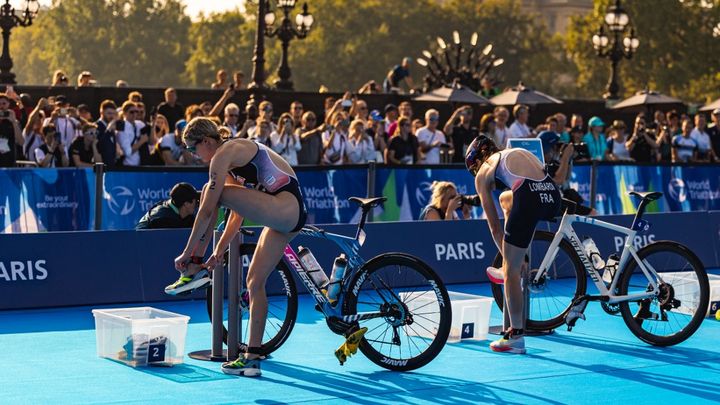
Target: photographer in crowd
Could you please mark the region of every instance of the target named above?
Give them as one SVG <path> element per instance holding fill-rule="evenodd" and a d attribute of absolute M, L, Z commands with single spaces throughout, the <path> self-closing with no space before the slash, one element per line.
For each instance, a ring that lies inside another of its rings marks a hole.
<path fill-rule="evenodd" d="M 647 128 L 644 114 L 638 114 L 635 120 L 635 124 L 632 136 L 630 138 L 626 143 L 627 148 L 630 153 L 630 157 L 636 161 L 636 162 L 647 163 L 651 162 L 654 156 L 654 150 L 658 149 L 658 145 L 655 139 L 655 130 L 650 130 Z"/>
<path fill-rule="evenodd" d="M 64 145 L 63 145 L 54 125 L 50 124 L 42 128 L 43 138 L 44 143 L 35 149 L 35 158 L 38 165 L 43 168 L 66 167 L 69 165 L 69 160 Z"/>
<path fill-rule="evenodd" d="M 418 145 L 417 139 L 411 131 L 411 121 L 408 117 L 403 117 L 398 120 L 398 125 L 396 125 L 396 130 L 390 139 L 389 143 L 384 156 L 385 163 L 397 165 L 406 165 L 413 164 L 417 161 Z"/>
<path fill-rule="evenodd" d="M 136 226 L 135 230 L 148 229 L 177 228 L 192 228 L 195 218 L 195 212 L 201 197 L 200 193 L 190 184 L 183 182 L 175 185 L 170 192 L 170 199 L 159 203 L 153 206 L 140 220 Z"/>
<path fill-rule="evenodd" d="M 432 193 L 430 203 L 420 212 L 419 220 L 426 220 L 430 221 L 441 220 L 454 220 L 461 219 L 456 210 L 462 209 L 463 219 L 470 219 L 470 205 L 479 205 L 479 200 L 477 196 L 471 197 L 466 197 L 458 194 L 457 189 L 454 183 L 447 181 L 434 181 L 430 187 Z M 477 203 L 472 203 L 474 199 L 478 199 Z"/>
<path fill-rule="evenodd" d="M 570 187 L 570 181 L 573 168 L 573 160 L 577 154 L 574 144 L 561 142 L 561 138 L 557 133 L 549 131 L 543 131 L 537 137 L 542 143 L 546 171 L 555 184 L 559 186 L 563 198 L 573 201 L 577 204 L 576 211 L 579 215 L 596 215 L 595 210 L 587 206 L 583 205 L 584 200 L 578 192 Z"/>

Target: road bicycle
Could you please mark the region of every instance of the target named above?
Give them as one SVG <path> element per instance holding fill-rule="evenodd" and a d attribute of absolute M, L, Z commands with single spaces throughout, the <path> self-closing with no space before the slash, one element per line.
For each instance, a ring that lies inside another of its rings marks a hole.
<path fill-rule="evenodd" d="M 367 199 L 353 197 L 348 200 L 361 204 L 362 216 L 354 237 L 334 234 L 313 226 L 305 226 L 299 234 L 332 241 L 347 258 L 348 266 L 341 283 L 341 291 L 336 302 L 331 303 L 323 291 L 315 284 L 290 245 L 286 246 L 283 259 L 279 262 L 267 281 L 267 290 L 283 292 L 278 295 L 268 296 L 269 310 L 261 348 L 262 354 L 266 356 L 278 349 L 288 338 L 296 322 L 298 306 L 298 293 L 294 273 L 310 293 L 316 304 L 315 308 L 324 315 L 327 325 L 334 333 L 348 337 L 361 328 L 368 328 L 359 344 L 360 351 L 375 364 L 391 370 L 406 371 L 422 367 L 434 359 L 444 347 L 449 334 L 451 322 L 451 307 L 448 293 L 443 282 L 429 266 L 418 258 L 408 254 L 396 252 L 383 253 L 367 261 L 360 256 L 359 251 L 366 238 L 364 227 L 369 211 L 387 199 L 383 197 Z M 240 302 L 239 309 L 243 335 L 240 339 L 241 349 L 245 348 L 248 336 L 249 298 L 246 289 L 240 287 Z M 256 248 L 255 243 L 242 243 L 239 248 L 243 266 L 246 270 Z M 207 289 L 207 308 L 212 320 L 212 292 Z M 222 338 L 227 344 L 227 324 Z"/>
<path fill-rule="evenodd" d="M 637 212 L 630 228 L 575 214 L 575 204 L 564 199 L 565 210 L 556 233 L 536 231 L 529 250 L 529 272 L 528 276 L 529 304 L 526 328 L 530 330 L 551 330 L 567 323 L 570 331 L 578 318 L 584 319 L 583 311 L 588 302 L 599 301 L 604 311 L 612 315 L 620 314 L 630 331 L 641 340 L 652 345 L 665 346 L 677 344 L 687 339 L 697 330 L 707 313 L 709 302 L 709 282 L 704 266 L 695 254 L 685 246 L 673 241 L 655 241 L 638 250 L 634 245 L 635 237 L 649 229 L 650 224 L 641 218 L 648 204 L 662 196 L 661 192 L 629 192 L 641 199 Z M 616 266 L 598 269 L 594 267 L 573 227 L 575 223 L 586 224 L 624 234 L 625 240 L 623 249 Z M 504 300 L 502 286 L 493 283 L 492 290 L 497 305 L 502 309 Z M 600 294 L 587 295 L 587 273 Z M 498 253 L 492 266 L 499 268 L 502 264 L 502 257 Z"/>

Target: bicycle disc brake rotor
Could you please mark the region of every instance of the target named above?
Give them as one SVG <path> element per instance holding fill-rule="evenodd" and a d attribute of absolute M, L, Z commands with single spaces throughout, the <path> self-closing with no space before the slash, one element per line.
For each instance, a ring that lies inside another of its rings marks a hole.
<path fill-rule="evenodd" d="M 531 269 L 529 276 L 529 284 L 528 286 L 531 293 L 540 293 L 544 291 L 547 285 L 547 280 L 545 275 L 541 276 L 539 280 L 535 281 L 535 277 L 540 269 Z"/>
<path fill-rule="evenodd" d="M 661 308 L 665 310 L 669 310 L 680 306 L 680 301 L 674 298 L 675 294 L 674 289 L 671 284 L 661 283 L 659 286 L 659 293 L 657 297 L 658 303 Z"/>
<path fill-rule="evenodd" d="M 387 323 L 395 327 L 401 326 L 408 323 L 408 321 L 412 323 L 412 319 L 408 314 L 408 319 L 406 319 L 406 315 L 407 311 L 403 303 L 395 303 L 385 302 L 380 307 L 380 312 L 385 314 L 384 318 Z"/>

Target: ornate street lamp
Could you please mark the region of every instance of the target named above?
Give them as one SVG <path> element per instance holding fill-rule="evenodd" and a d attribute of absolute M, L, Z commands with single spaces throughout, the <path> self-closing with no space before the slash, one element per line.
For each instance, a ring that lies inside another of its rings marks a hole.
<path fill-rule="evenodd" d="M 2 55 L 0 57 L 0 83 L 7 84 L 15 84 L 15 75 L 11 71 L 13 64 L 9 49 L 9 42 L 11 30 L 17 26 L 26 27 L 31 25 L 38 12 L 39 5 L 37 0 L 24 0 L 24 11 L 16 11 L 12 6 L 8 0 L 5 0 L 5 4 L 0 7 L 0 28 L 2 29 L 3 45 Z"/>
<path fill-rule="evenodd" d="M 639 45 L 639 41 L 635 36 L 634 28 L 631 27 L 629 17 L 620 4 L 620 0 L 616 0 L 614 5 L 610 7 L 604 18 L 604 23 L 592 38 L 592 44 L 598 56 L 610 59 L 611 63 L 611 73 L 605 93 L 603 97 L 610 100 L 618 99 L 619 86 L 617 76 L 617 65 L 623 58 L 630 59 L 635 53 Z M 606 34 L 606 26 L 612 36 L 610 39 Z M 629 34 L 630 34 L 621 38 L 623 34 Z"/>
<path fill-rule="evenodd" d="M 279 79 L 274 82 L 277 89 L 293 91 L 293 83 L 290 79 L 291 75 L 291 70 L 288 64 L 288 49 L 290 41 L 295 38 L 302 39 L 306 37 L 314 21 L 313 17 L 308 11 L 307 3 L 303 3 L 303 11 L 295 16 L 294 24 L 290 17 L 290 13 L 294 8 L 296 4 L 296 0 L 278 0 L 278 7 L 282 10 L 284 15 L 279 27 L 273 28 L 276 18 L 275 14 L 269 11 L 264 15 L 264 19 L 266 26 L 265 31 L 265 35 L 269 37 L 277 37 L 281 40 L 282 46 L 282 53 L 281 62 L 277 71 Z"/>

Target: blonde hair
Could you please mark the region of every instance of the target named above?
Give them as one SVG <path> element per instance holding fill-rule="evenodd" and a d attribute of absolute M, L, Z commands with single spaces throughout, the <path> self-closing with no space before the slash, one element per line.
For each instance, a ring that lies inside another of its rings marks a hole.
<path fill-rule="evenodd" d="M 185 144 L 189 146 L 192 146 L 202 141 L 204 137 L 209 137 L 219 141 L 221 138 L 217 124 L 211 120 L 205 117 L 196 117 L 191 120 L 184 129 L 182 137 Z"/>
<path fill-rule="evenodd" d="M 456 190 L 456 187 L 454 183 L 447 181 L 435 181 L 431 184 L 430 188 L 432 191 L 431 201 L 431 205 L 437 208 L 441 206 L 441 201 L 446 192 L 451 189 Z"/>

